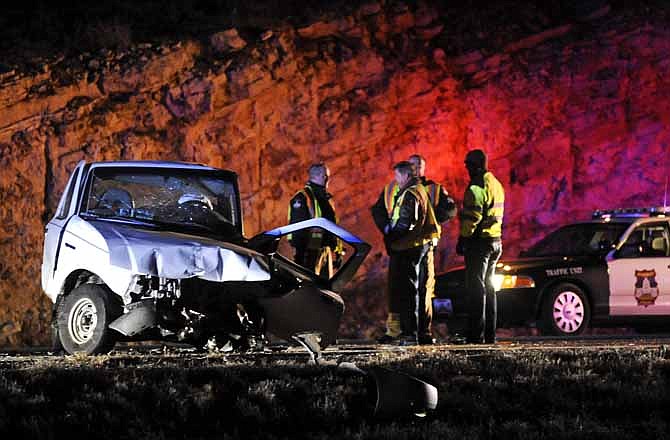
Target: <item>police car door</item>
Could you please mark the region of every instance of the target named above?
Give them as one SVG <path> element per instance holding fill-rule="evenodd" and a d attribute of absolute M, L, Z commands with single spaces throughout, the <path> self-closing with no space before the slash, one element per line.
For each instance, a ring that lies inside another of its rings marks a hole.
<path fill-rule="evenodd" d="M 670 235 L 667 221 L 663 220 L 655 222 L 646 222 L 638 226 L 630 232 L 625 241 L 608 258 L 610 289 L 609 305 L 610 315 L 644 316 L 659 315 L 670 315 Z"/>

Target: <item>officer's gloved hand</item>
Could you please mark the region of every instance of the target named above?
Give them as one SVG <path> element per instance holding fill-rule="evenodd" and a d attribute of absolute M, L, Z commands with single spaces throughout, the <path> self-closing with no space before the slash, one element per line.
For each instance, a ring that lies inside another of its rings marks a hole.
<path fill-rule="evenodd" d="M 456 246 L 456 253 L 461 256 L 464 255 L 465 242 L 466 240 L 464 237 L 460 236 L 459 235 L 458 240 Z"/>

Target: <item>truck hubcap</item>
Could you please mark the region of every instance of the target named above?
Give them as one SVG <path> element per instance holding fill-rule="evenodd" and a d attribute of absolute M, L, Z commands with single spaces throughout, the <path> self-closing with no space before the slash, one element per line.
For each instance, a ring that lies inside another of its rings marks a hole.
<path fill-rule="evenodd" d="M 82 298 L 75 303 L 69 315 L 68 324 L 68 329 L 72 340 L 77 344 L 81 345 L 88 341 L 92 336 L 97 325 L 97 310 L 92 300 L 88 298 Z"/>
<path fill-rule="evenodd" d="M 556 325 L 563 333 L 572 333 L 581 328 L 584 318 L 584 305 L 581 299 L 576 293 L 570 291 L 566 291 L 560 293 L 556 298 L 553 305 L 553 317 Z"/>

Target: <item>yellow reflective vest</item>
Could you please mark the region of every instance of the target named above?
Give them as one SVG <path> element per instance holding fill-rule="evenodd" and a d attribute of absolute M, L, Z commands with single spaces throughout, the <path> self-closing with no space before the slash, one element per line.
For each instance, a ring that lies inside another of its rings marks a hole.
<path fill-rule="evenodd" d="M 440 236 L 440 227 L 437 222 L 425 188 L 422 184 L 418 183 L 415 185 L 409 186 L 398 195 L 394 205 L 391 217 L 391 225 L 393 229 L 399 220 L 402 205 L 407 194 L 412 194 L 416 199 L 421 209 L 422 214 L 416 227 L 408 231 L 406 235 L 399 239 L 392 242 L 390 247 L 394 250 L 403 250 L 415 248 L 431 242 L 435 245 Z"/>
<path fill-rule="evenodd" d="M 475 183 L 471 183 L 466 190 L 463 199 L 463 208 L 460 214 L 460 235 L 463 237 L 500 238 L 502 234 L 502 225 L 504 210 L 505 193 L 501 184 L 491 172 L 486 172 L 483 177 L 483 187 Z"/>
<path fill-rule="evenodd" d="M 392 181 L 384 187 L 383 191 L 385 207 L 387 211 L 389 218 L 392 219 L 394 207 L 394 200 L 399 191 L 399 187 L 396 181 Z M 440 184 L 432 182 L 427 185 L 422 185 L 428 198 L 430 210 L 432 211 L 433 218 L 436 219 L 434 211 L 434 207 L 438 205 L 440 200 L 440 193 L 442 192 L 442 188 Z M 441 227 L 438 226 L 437 240 L 441 237 Z"/>
<path fill-rule="evenodd" d="M 394 181 L 384 186 L 384 202 L 389 218 L 392 216 L 394 204 L 394 199 L 399 190 L 398 183 Z M 439 204 L 441 189 L 441 185 L 432 181 L 429 185 L 424 185 L 426 192 L 430 202 L 433 207 Z"/>
<path fill-rule="evenodd" d="M 297 195 L 302 194 L 306 201 L 307 208 L 311 218 L 315 218 L 322 217 L 321 208 L 312 189 L 307 184 L 304 188 L 296 192 L 292 198 L 292 201 Z M 322 243 L 324 231 L 318 228 L 311 228 L 309 234 L 308 248 L 317 249 L 322 247 Z M 344 253 L 344 246 L 341 240 L 337 239 L 337 243 L 336 248 L 332 250 L 336 253 Z M 289 204 L 288 213 L 288 222 L 291 222 L 291 207 Z M 292 234 L 288 234 L 287 239 L 291 242 L 293 237 Z M 337 217 L 335 214 L 335 223 L 337 223 Z"/>
<path fill-rule="evenodd" d="M 395 197 L 399 191 L 399 187 L 396 181 L 392 181 L 384 187 L 383 193 L 384 195 L 384 202 L 387 213 L 389 218 L 391 218 L 393 214 L 394 205 Z"/>

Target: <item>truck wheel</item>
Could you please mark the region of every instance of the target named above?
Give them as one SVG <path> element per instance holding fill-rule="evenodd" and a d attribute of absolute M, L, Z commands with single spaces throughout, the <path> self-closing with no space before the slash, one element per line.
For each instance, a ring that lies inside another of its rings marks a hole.
<path fill-rule="evenodd" d="M 107 326 L 122 313 L 120 305 L 110 296 L 113 294 L 98 284 L 82 284 L 76 288 L 61 301 L 57 313 L 57 326 L 59 338 L 64 349 L 67 353 L 103 354 L 110 352 L 116 341 L 117 334 Z"/>
<path fill-rule="evenodd" d="M 590 306 L 587 298 L 583 290 L 571 283 L 563 283 L 557 285 L 550 290 L 544 299 L 542 307 L 541 325 L 544 334 L 560 336 L 572 336 L 582 334 L 588 326 L 590 321 Z"/>

